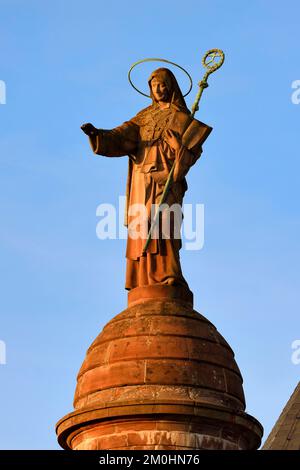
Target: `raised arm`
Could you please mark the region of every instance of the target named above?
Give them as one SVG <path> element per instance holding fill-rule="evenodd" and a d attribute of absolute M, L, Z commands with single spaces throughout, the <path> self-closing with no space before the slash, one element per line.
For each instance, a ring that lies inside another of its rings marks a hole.
<path fill-rule="evenodd" d="M 97 129 L 90 123 L 83 124 L 81 128 L 86 135 L 88 135 L 93 152 L 96 154 L 108 157 L 118 157 L 137 153 L 136 152 L 139 140 L 139 126 L 129 120 L 123 124 L 111 130 Z"/>

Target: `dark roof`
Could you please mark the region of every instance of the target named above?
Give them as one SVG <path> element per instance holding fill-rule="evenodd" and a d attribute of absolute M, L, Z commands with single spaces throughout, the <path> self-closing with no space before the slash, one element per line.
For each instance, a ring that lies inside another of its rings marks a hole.
<path fill-rule="evenodd" d="M 267 439 L 262 448 L 264 450 L 300 450 L 300 381 L 282 412 L 279 418 Z"/>

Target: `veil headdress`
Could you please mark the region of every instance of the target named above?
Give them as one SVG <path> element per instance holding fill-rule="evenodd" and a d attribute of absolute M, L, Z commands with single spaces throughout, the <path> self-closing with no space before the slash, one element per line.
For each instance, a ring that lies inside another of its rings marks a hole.
<path fill-rule="evenodd" d="M 152 72 L 148 80 L 149 87 L 150 91 L 150 95 L 152 99 L 152 105 L 157 106 L 157 102 L 156 102 L 152 92 L 151 81 L 155 78 L 165 83 L 171 97 L 170 103 L 172 107 L 179 111 L 182 111 L 186 113 L 190 114 L 189 108 L 188 109 L 181 91 L 177 81 L 173 73 L 169 69 L 165 68 L 159 68 Z"/>

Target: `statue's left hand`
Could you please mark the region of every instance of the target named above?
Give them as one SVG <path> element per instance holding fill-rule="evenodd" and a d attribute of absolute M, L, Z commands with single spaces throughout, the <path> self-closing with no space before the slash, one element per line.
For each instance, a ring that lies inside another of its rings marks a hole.
<path fill-rule="evenodd" d="M 179 134 L 169 129 L 165 130 L 164 139 L 174 151 L 179 150 L 182 144 L 181 145 L 181 140 Z"/>

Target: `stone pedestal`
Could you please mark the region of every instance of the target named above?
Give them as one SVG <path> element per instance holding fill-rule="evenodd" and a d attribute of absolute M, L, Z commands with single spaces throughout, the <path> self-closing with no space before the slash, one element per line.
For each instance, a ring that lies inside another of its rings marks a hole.
<path fill-rule="evenodd" d="M 160 450 L 193 449 L 257 449 L 261 442 L 262 428 L 257 420 L 245 413 L 245 403 L 241 375 L 229 345 L 208 320 L 192 308 L 192 293 L 167 286 L 157 286 L 153 288 L 139 288 L 129 292 L 129 306 L 106 325 L 90 347 L 79 372 L 74 401 L 74 411 L 60 420 L 57 425 L 58 442 L 65 449 L 114 450 L 156 449 Z"/>

